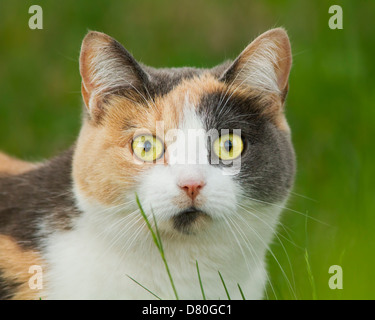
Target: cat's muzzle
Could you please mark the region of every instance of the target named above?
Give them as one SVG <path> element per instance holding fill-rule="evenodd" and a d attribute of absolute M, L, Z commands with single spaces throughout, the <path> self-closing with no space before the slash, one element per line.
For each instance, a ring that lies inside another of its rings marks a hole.
<path fill-rule="evenodd" d="M 198 209 L 195 207 L 191 207 L 182 211 L 181 211 L 176 215 L 172 218 L 174 228 L 180 232 L 186 234 L 193 234 L 200 229 L 204 225 L 206 224 L 208 220 L 211 220 L 211 218 L 208 214 L 203 211 Z"/>

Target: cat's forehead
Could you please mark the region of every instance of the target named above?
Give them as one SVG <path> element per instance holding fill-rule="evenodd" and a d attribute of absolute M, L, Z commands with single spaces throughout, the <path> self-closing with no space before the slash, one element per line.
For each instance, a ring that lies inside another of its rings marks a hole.
<path fill-rule="evenodd" d="M 191 76 L 180 79 L 178 83 L 166 93 L 153 95 L 149 92 L 134 100 L 128 97 L 116 97 L 109 101 L 107 123 L 117 125 L 121 122 L 125 128 L 146 128 L 152 131 L 156 129 L 156 124 L 162 121 L 166 130 L 177 128 L 184 122 L 187 113 L 186 110 L 198 112 L 201 100 L 208 94 L 220 92 L 225 92 L 227 88 L 226 84 L 220 81 L 210 72 L 203 72 L 200 74 Z M 162 86 L 162 82 L 157 85 Z"/>
<path fill-rule="evenodd" d="M 149 86 L 148 90 L 151 96 L 163 96 L 177 88 L 182 82 L 186 82 L 193 79 L 193 83 L 197 83 L 197 79 L 201 78 L 203 76 L 202 80 L 204 81 L 207 80 L 207 76 L 212 80 L 220 78 L 224 73 L 228 69 L 232 62 L 229 60 L 210 69 L 202 68 L 189 67 L 171 68 L 154 68 L 146 65 L 142 65 L 142 68 L 146 71 L 150 78 Z"/>
<path fill-rule="evenodd" d="M 158 123 L 162 122 L 163 130 L 177 129 L 186 124 L 185 116 L 194 113 L 205 123 L 205 129 L 209 130 L 224 125 L 231 126 L 220 129 L 232 129 L 233 125 L 240 129 L 253 116 L 272 121 L 280 131 L 289 132 L 283 113 L 276 112 L 281 103 L 271 94 L 264 95 L 256 89 L 249 88 L 245 89 L 220 80 L 219 76 L 212 70 L 201 70 L 197 71 L 185 72 L 179 79 L 174 78 L 175 84 L 162 92 L 151 91 L 147 89 L 145 93 L 137 92 L 136 97 L 128 96 L 115 96 L 109 99 L 106 106 L 107 112 L 105 124 L 109 127 L 118 130 L 128 130 L 134 133 L 134 130 L 145 128 L 155 134 Z M 164 82 L 169 87 L 171 75 L 167 77 L 165 75 L 157 80 L 156 86 L 162 87 Z M 179 74 L 173 70 L 172 74 Z"/>
<path fill-rule="evenodd" d="M 185 79 L 171 91 L 165 95 L 156 98 L 155 101 L 157 103 L 163 108 L 164 116 L 167 116 L 173 109 L 175 114 L 180 120 L 186 108 L 198 108 L 203 97 L 214 92 L 223 92 L 226 88 L 225 84 L 216 79 L 215 77 L 208 73 L 205 73 L 199 76 L 196 76 L 190 79 Z"/>

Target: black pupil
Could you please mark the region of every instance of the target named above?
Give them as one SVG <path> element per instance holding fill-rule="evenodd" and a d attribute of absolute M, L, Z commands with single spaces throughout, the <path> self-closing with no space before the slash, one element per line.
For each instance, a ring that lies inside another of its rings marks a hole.
<path fill-rule="evenodd" d="M 224 147 L 228 153 L 229 152 L 232 150 L 233 146 L 232 141 L 230 140 L 226 140 L 224 144 Z"/>
<path fill-rule="evenodd" d="M 147 152 L 151 150 L 152 146 L 151 142 L 150 141 L 146 141 L 144 144 L 144 151 Z"/>

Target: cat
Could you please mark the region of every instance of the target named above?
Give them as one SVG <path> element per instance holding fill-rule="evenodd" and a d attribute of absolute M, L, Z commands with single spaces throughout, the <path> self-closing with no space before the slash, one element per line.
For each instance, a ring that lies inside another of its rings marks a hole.
<path fill-rule="evenodd" d="M 156 69 L 139 63 L 120 43 L 104 33 L 90 31 L 83 39 L 80 56 L 81 89 L 84 106 L 82 129 L 76 142 L 69 150 L 44 163 L 32 164 L 0 155 L 0 299 L 155 299 L 172 299 L 176 297 L 162 259 L 141 211 L 142 207 L 153 229 L 158 228 L 174 285 L 180 299 L 202 299 L 197 273 L 197 263 L 206 299 L 227 299 L 218 271 L 222 276 L 232 299 L 263 299 L 269 279 L 265 258 L 279 221 L 280 212 L 292 188 L 295 174 L 295 158 L 290 129 L 284 114 L 292 56 L 288 35 L 282 27 L 264 32 L 248 45 L 235 60 L 207 69 L 189 67 Z M 192 131 L 201 143 L 188 139 Z"/>

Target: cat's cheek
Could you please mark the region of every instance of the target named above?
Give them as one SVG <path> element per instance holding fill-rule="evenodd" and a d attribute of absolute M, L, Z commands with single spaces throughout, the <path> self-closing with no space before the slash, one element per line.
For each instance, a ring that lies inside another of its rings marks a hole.
<path fill-rule="evenodd" d="M 207 184 L 205 188 L 202 192 L 202 198 L 201 209 L 211 215 L 215 219 L 221 219 L 236 213 L 238 198 L 241 192 L 241 185 L 234 181 L 232 177 L 224 174 L 223 170 L 219 168 L 211 166 L 208 166 L 207 171 Z"/>
<path fill-rule="evenodd" d="M 109 207 L 123 204 L 129 194 L 135 195 L 135 190 L 138 176 L 149 169 L 154 164 L 142 163 L 136 163 L 129 149 L 125 147 L 121 147 L 111 142 L 110 135 L 105 131 L 93 127 L 85 123 L 78 141 L 73 163 L 73 178 L 74 188 L 81 198 L 85 198 L 89 201 L 93 201 Z"/>

